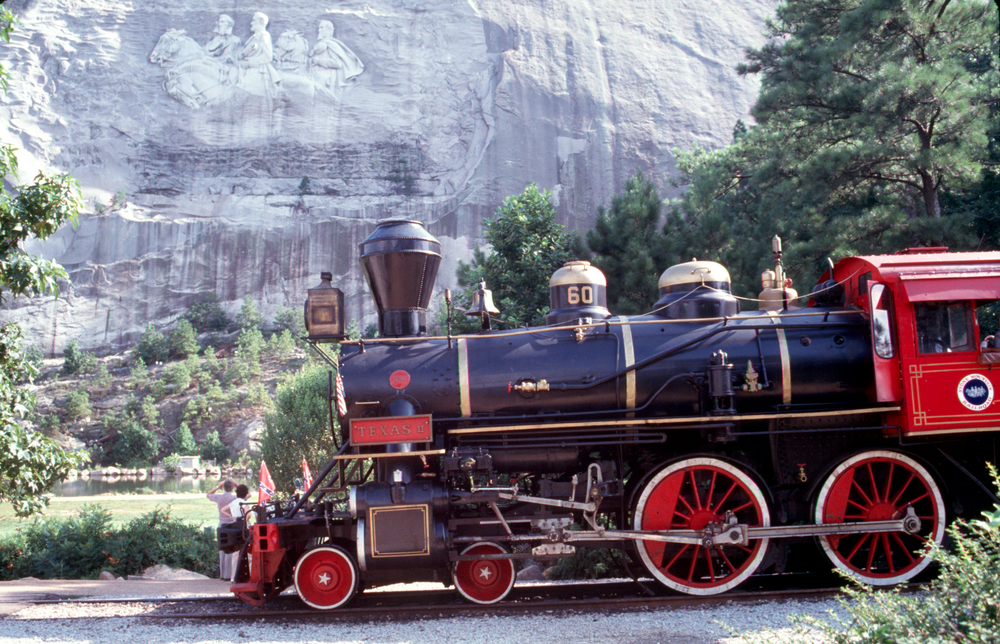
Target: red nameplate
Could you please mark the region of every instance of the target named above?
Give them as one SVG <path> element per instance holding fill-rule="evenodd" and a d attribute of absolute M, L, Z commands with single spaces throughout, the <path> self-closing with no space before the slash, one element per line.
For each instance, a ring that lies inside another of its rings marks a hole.
<path fill-rule="evenodd" d="M 350 424 L 351 443 L 355 445 L 375 445 L 418 442 L 430 442 L 432 438 L 432 427 L 431 414 L 410 416 L 351 419 Z"/>

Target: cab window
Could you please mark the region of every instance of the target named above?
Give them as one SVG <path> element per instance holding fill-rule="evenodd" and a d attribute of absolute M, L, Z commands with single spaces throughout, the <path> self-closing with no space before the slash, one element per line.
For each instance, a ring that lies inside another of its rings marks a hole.
<path fill-rule="evenodd" d="M 919 354 L 930 354 L 973 350 L 972 314 L 969 302 L 929 302 L 914 304 Z"/>

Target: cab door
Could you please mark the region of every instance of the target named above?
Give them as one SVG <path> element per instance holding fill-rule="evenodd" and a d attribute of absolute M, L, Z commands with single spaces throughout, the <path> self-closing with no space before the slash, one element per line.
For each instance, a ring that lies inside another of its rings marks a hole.
<path fill-rule="evenodd" d="M 956 300 L 952 301 L 912 301 L 913 355 L 904 359 L 904 380 L 908 402 L 907 406 L 908 428 L 910 434 L 940 434 L 953 432 L 995 430 L 1000 426 L 1000 406 L 996 399 L 993 379 L 998 375 L 978 362 L 979 352 L 974 302 Z"/>
<path fill-rule="evenodd" d="M 883 283 L 869 282 L 870 319 L 877 398 L 878 402 L 894 402 L 902 400 L 902 386 L 897 334 L 892 291 Z"/>

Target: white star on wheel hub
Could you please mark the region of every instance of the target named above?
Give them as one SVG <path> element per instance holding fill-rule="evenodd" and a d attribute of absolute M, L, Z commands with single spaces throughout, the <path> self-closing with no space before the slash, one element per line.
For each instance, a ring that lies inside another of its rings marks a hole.
<path fill-rule="evenodd" d="M 484 566 L 480 570 L 479 575 L 484 581 L 488 582 L 493 574 L 490 568 Z"/>
<path fill-rule="evenodd" d="M 320 584 L 327 585 L 329 584 L 331 579 L 329 575 L 325 572 L 318 576 L 318 581 Z"/>

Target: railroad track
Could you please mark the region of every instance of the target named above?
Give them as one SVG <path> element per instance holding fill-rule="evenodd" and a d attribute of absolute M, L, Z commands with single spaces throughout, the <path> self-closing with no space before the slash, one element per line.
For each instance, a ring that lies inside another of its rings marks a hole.
<path fill-rule="evenodd" d="M 138 617 L 154 621 L 292 619 L 296 621 L 351 621 L 429 619 L 463 616 L 582 612 L 586 613 L 617 612 L 663 608 L 683 608 L 731 603 L 748 603 L 827 598 L 840 592 L 840 587 L 802 588 L 809 581 L 800 576 L 760 579 L 745 589 L 712 596 L 668 594 L 654 582 L 602 582 L 559 584 L 526 584 L 516 587 L 505 601 L 490 605 L 479 605 L 460 600 L 453 589 L 360 593 L 349 606 L 332 611 L 319 611 L 307 607 L 293 594 L 281 595 L 263 608 L 252 608 L 230 597 L 216 597 L 49 599 L 27 599 L 26 603 L 43 604 L 82 603 L 93 604 L 126 603 L 153 603 L 154 609 Z M 830 583 L 829 575 L 822 580 Z"/>

